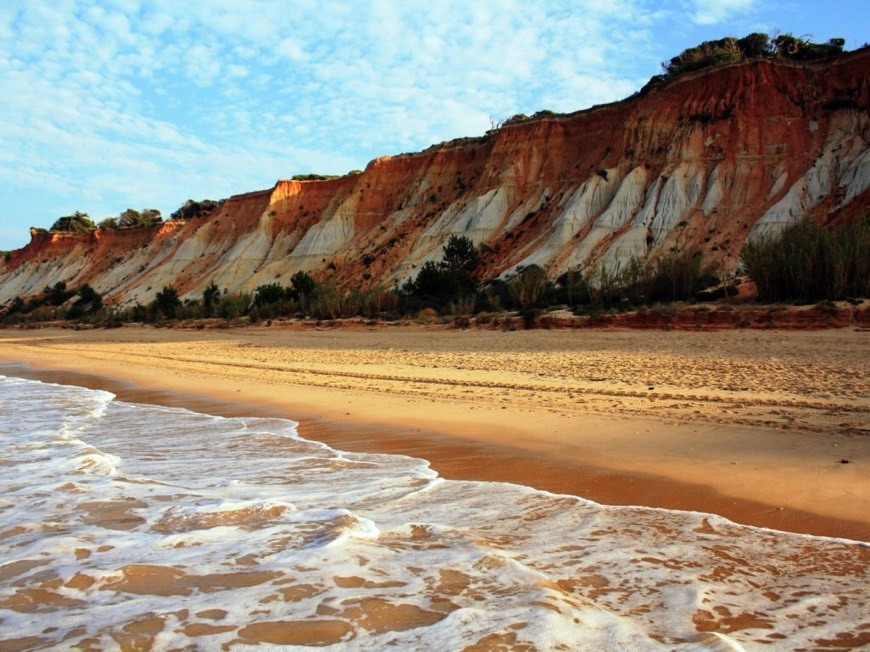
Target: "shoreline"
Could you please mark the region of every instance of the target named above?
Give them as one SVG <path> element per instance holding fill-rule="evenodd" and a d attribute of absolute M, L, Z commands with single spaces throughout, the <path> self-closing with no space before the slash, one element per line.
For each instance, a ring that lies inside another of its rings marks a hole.
<path fill-rule="evenodd" d="M 861 434 L 785 432 L 737 423 L 679 422 L 616 412 L 609 416 L 582 409 L 576 414 L 553 408 L 551 396 L 499 405 L 478 386 L 470 384 L 471 397 L 435 396 L 449 370 L 417 368 L 417 382 L 425 381 L 422 395 L 388 393 L 381 386 L 365 386 L 370 377 L 397 377 L 408 383 L 398 369 L 379 367 L 368 376 L 346 368 L 338 388 L 306 384 L 306 378 L 267 379 L 256 363 L 225 359 L 228 347 L 233 350 L 275 345 L 274 338 L 295 340 L 298 334 L 257 329 L 208 335 L 148 329 L 124 329 L 128 333 L 29 333 L 27 338 L 0 330 L 0 360 L 30 364 L 32 369 L 5 365 L 0 373 L 113 391 L 121 400 L 169 405 L 225 416 L 271 416 L 297 420 L 301 437 L 322 441 L 335 448 L 358 452 L 393 453 L 425 458 L 443 478 L 512 482 L 551 492 L 574 495 L 605 504 L 634 505 L 714 513 L 746 525 L 861 541 L 870 541 L 870 521 L 866 515 L 868 481 L 862 472 L 869 442 Z M 373 349 L 363 336 L 363 347 L 351 353 L 363 357 Z M 299 343 L 307 346 L 321 335 L 310 333 Z M 196 362 L 178 358 L 178 345 Z M 755 457 L 755 470 L 746 467 L 747 455 Z M 835 456 L 849 456 L 849 464 L 838 464 Z M 225 353 L 218 362 L 203 353 Z M 450 340 L 457 335 L 453 332 L 433 336 Z M 509 386 L 521 387 L 520 379 L 510 379 Z M 72 343 L 77 353 L 72 357 L 66 345 Z M 297 361 L 291 373 L 302 375 Z M 816 487 L 812 480 L 825 476 Z M 192 342 L 203 343 L 201 352 Z M 116 361 L 107 368 L 106 358 Z"/>

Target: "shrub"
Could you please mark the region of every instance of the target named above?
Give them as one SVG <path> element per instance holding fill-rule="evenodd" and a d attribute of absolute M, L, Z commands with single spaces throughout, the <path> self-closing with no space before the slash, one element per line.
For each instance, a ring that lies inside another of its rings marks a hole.
<path fill-rule="evenodd" d="M 52 286 L 47 286 L 42 289 L 43 301 L 48 304 L 54 306 L 58 306 L 64 303 L 76 293 L 68 290 L 65 282 L 59 281 Z"/>
<path fill-rule="evenodd" d="M 257 307 L 261 307 L 281 301 L 288 298 L 286 290 L 278 283 L 271 283 L 259 286 L 255 289 L 253 302 Z"/>
<path fill-rule="evenodd" d="M 452 235 L 445 244 L 444 253 L 440 262 L 428 261 L 422 266 L 415 279 L 406 281 L 399 289 L 399 294 L 406 310 L 418 310 L 422 307 L 427 306 L 442 308 L 458 297 L 475 294 L 478 283 L 472 272 L 479 266 L 480 254 L 470 239 L 464 236 Z"/>
<path fill-rule="evenodd" d="M 310 181 L 327 180 L 339 178 L 340 175 L 329 175 L 315 174 L 297 174 L 292 176 L 290 180 L 297 181 Z"/>
<path fill-rule="evenodd" d="M 444 247 L 444 251 L 442 261 L 442 268 L 454 272 L 462 271 L 469 273 L 473 271 L 479 263 L 479 253 L 475 247 L 472 240 L 465 236 L 455 235 L 451 235 L 448 239 Z"/>
<path fill-rule="evenodd" d="M 697 251 L 686 250 L 667 254 L 659 259 L 645 283 L 646 287 L 644 294 L 646 302 L 663 301 L 683 301 L 693 297 L 702 290 L 718 282 L 717 278 L 709 266 L 704 266 L 701 253 Z"/>
<path fill-rule="evenodd" d="M 102 309 L 102 297 L 88 284 L 83 284 L 77 291 L 78 298 L 68 310 L 66 316 L 67 319 L 78 319 L 86 316 L 95 314 Z"/>
<path fill-rule="evenodd" d="M 718 40 L 706 41 L 697 46 L 688 48 L 662 65 L 664 74 L 653 77 L 649 82 L 657 83 L 687 72 L 714 66 L 720 66 L 745 60 L 761 58 L 806 61 L 834 56 L 844 52 L 845 39 L 833 38 L 821 44 L 787 34 L 779 35 L 772 39 L 766 33 L 752 33 L 742 38 L 726 37 Z"/>
<path fill-rule="evenodd" d="M 164 286 L 157 294 L 150 307 L 155 314 L 155 318 L 159 319 L 161 316 L 165 318 L 175 318 L 181 305 L 181 302 L 178 296 L 177 290 L 172 286 Z"/>
<path fill-rule="evenodd" d="M 521 309 L 525 310 L 537 306 L 542 298 L 548 282 L 547 275 L 543 269 L 536 265 L 530 265 L 518 270 L 517 274 L 510 279 L 508 283 L 511 298 Z"/>
<path fill-rule="evenodd" d="M 472 295 L 467 295 L 456 298 L 458 299 L 450 302 L 448 306 L 448 312 L 451 316 L 458 317 L 466 317 L 474 313 L 476 305 L 476 297 Z"/>
<path fill-rule="evenodd" d="M 224 200 L 216 201 L 208 199 L 197 201 L 189 199 L 177 210 L 171 214 L 170 219 L 175 220 L 182 220 L 206 217 L 219 208 L 223 204 Z"/>
<path fill-rule="evenodd" d="M 12 314 L 19 313 L 23 312 L 26 306 L 26 302 L 24 300 L 21 296 L 15 296 L 7 309 L 7 314 Z"/>
<path fill-rule="evenodd" d="M 334 285 L 330 284 L 322 284 L 317 286 L 310 299 L 308 310 L 312 317 L 319 320 L 330 319 L 336 319 L 347 313 L 342 295 Z"/>
<path fill-rule="evenodd" d="M 314 279 L 305 271 L 297 271 L 291 278 L 292 289 L 300 296 L 303 297 L 310 295 L 317 285 Z"/>
<path fill-rule="evenodd" d="M 784 232 L 779 239 L 763 238 L 747 243 L 741 253 L 742 262 L 757 288 L 759 299 L 767 301 L 796 300 L 809 302 L 819 300 L 841 300 L 870 294 L 870 218 L 864 217 L 839 226 L 821 226 L 808 219 Z"/>
<path fill-rule="evenodd" d="M 80 233 L 92 231 L 96 229 L 94 222 L 90 220 L 87 213 L 82 213 L 77 210 L 74 214 L 58 218 L 50 229 L 50 231 L 69 232 L 73 232 Z"/>
<path fill-rule="evenodd" d="M 203 290 L 202 295 L 203 312 L 205 317 L 210 317 L 214 315 L 222 293 L 218 287 L 212 280 L 207 287 Z"/>
<path fill-rule="evenodd" d="M 361 292 L 351 291 L 349 298 L 348 303 L 352 313 L 344 316 L 362 315 L 372 318 L 393 313 L 397 310 L 399 302 L 399 297 L 395 291 L 378 286 L 367 291 Z"/>
<path fill-rule="evenodd" d="M 153 226 L 162 222 L 161 211 L 154 209 L 144 209 L 140 212 L 128 207 L 117 219 L 117 224 L 118 228 L 129 228 Z"/>
<path fill-rule="evenodd" d="M 420 310 L 417 314 L 416 318 L 418 322 L 425 323 L 432 323 L 436 322 L 439 318 L 438 312 L 434 308 L 428 307 Z"/>
<path fill-rule="evenodd" d="M 251 306 L 252 302 L 252 296 L 248 293 L 237 292 L 224 295 L 219 302 L 216 310 L 218 315 L 225 319 L 237 319 L 245 315 Z"/>

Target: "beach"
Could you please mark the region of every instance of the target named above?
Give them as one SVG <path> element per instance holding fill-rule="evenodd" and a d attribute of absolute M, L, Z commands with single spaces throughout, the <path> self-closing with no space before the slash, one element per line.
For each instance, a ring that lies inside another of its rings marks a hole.
<path fill-rule="evenodd" d="M 300 422 L 299 434 L 337 449 L 367 453 L 397 453 L 427 459 L 442 478 L 505 481 L 613 505 L 639 505 L 719 514 L 737 523 L 818 535 L 870 541 L 868 452 L 870 448 L 870 364 L 866 332 L 849 329 L 795 332 L 740 330 L 711 333 L 615 330 L 461 331 L 442 326 L 304 326 L 277 324 L 269 327 L 222 330 L 183 330 L 129 326 L 112 330 L 41 329 L 0 331 L 0 359 L 8 364 L 2 373 L 111 390 L 123 400 L 182 406 L 212 414 L 283 417 Z"/>

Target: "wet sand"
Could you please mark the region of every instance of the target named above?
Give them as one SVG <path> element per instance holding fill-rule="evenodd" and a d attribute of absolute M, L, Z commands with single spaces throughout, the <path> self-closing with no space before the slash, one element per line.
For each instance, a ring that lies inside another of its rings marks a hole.
<path fill-rule="evenodd" d="M 392 327 L 345 329 L 262 328 L 226 331 L 185 331 L 127 327 L 111 331 L 0 331 L 0 360 L 33 365 L 31 370 L 9 365 L 0 372 L 112 390 L 125 400 L 182 406 L 215 414 L 280 416 L 300 421 L 301 435 L 345 450 L 398 453 L 427 458 L 443 477 L 515 482 L 558 493 L 578 495 L 607 504 L 630 504 L 713 512 L 744 524 L 870 541 L 868 452 L 870 413 L 867 333 L 851 331 L 682 333 L 623 331 L 459 332 L 436 327 Z"/>

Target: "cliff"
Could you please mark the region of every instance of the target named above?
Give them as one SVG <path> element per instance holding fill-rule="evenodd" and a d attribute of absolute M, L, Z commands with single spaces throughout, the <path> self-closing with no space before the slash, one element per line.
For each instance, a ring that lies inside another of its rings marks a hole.
<path fill-rule="evenodd" d="M 123 231 L 98 230 L 87 234 L 33 233 L 31 244 L 14 252 L 0 271 L 0 303 L 39 293 L 42 287 L 64 280 L 71 288 L 87 282 L 114 303 L 148 302 L 163 285 L 174 285 L 182 295 L 197 295 L 211 281 L 233 292 L 276 281 L 286 284 L 299 269 L 343 287 L 363 288 L 413 277 L 423 262 L 440 259 L 443 245 L 451 234 L 462 234 L 486 246 L 483 265 L 484 278 L 502 275 L 521 265 L 539 264 L 553 276 L 573 267 L 623 264 L 633 256 L 654 258 L 674 248 L 697 248 L 709 259 L 731 270 L 746 239 L 777 233 L 807 216 L 828 223 L 868 210 L 870 177 L 870 51 L 865 49 L 825 61 L 805 64 L 754 61 L 683 75 L 620 102 L 566 115 L 550 116 L 507 125 L 480 138 L 468 138 L 433 146 L 422 152 L 377 158 L 362 173 L 324 181 L 278 181 L 272 189 L 232 197 L 207 218 Z"/>

